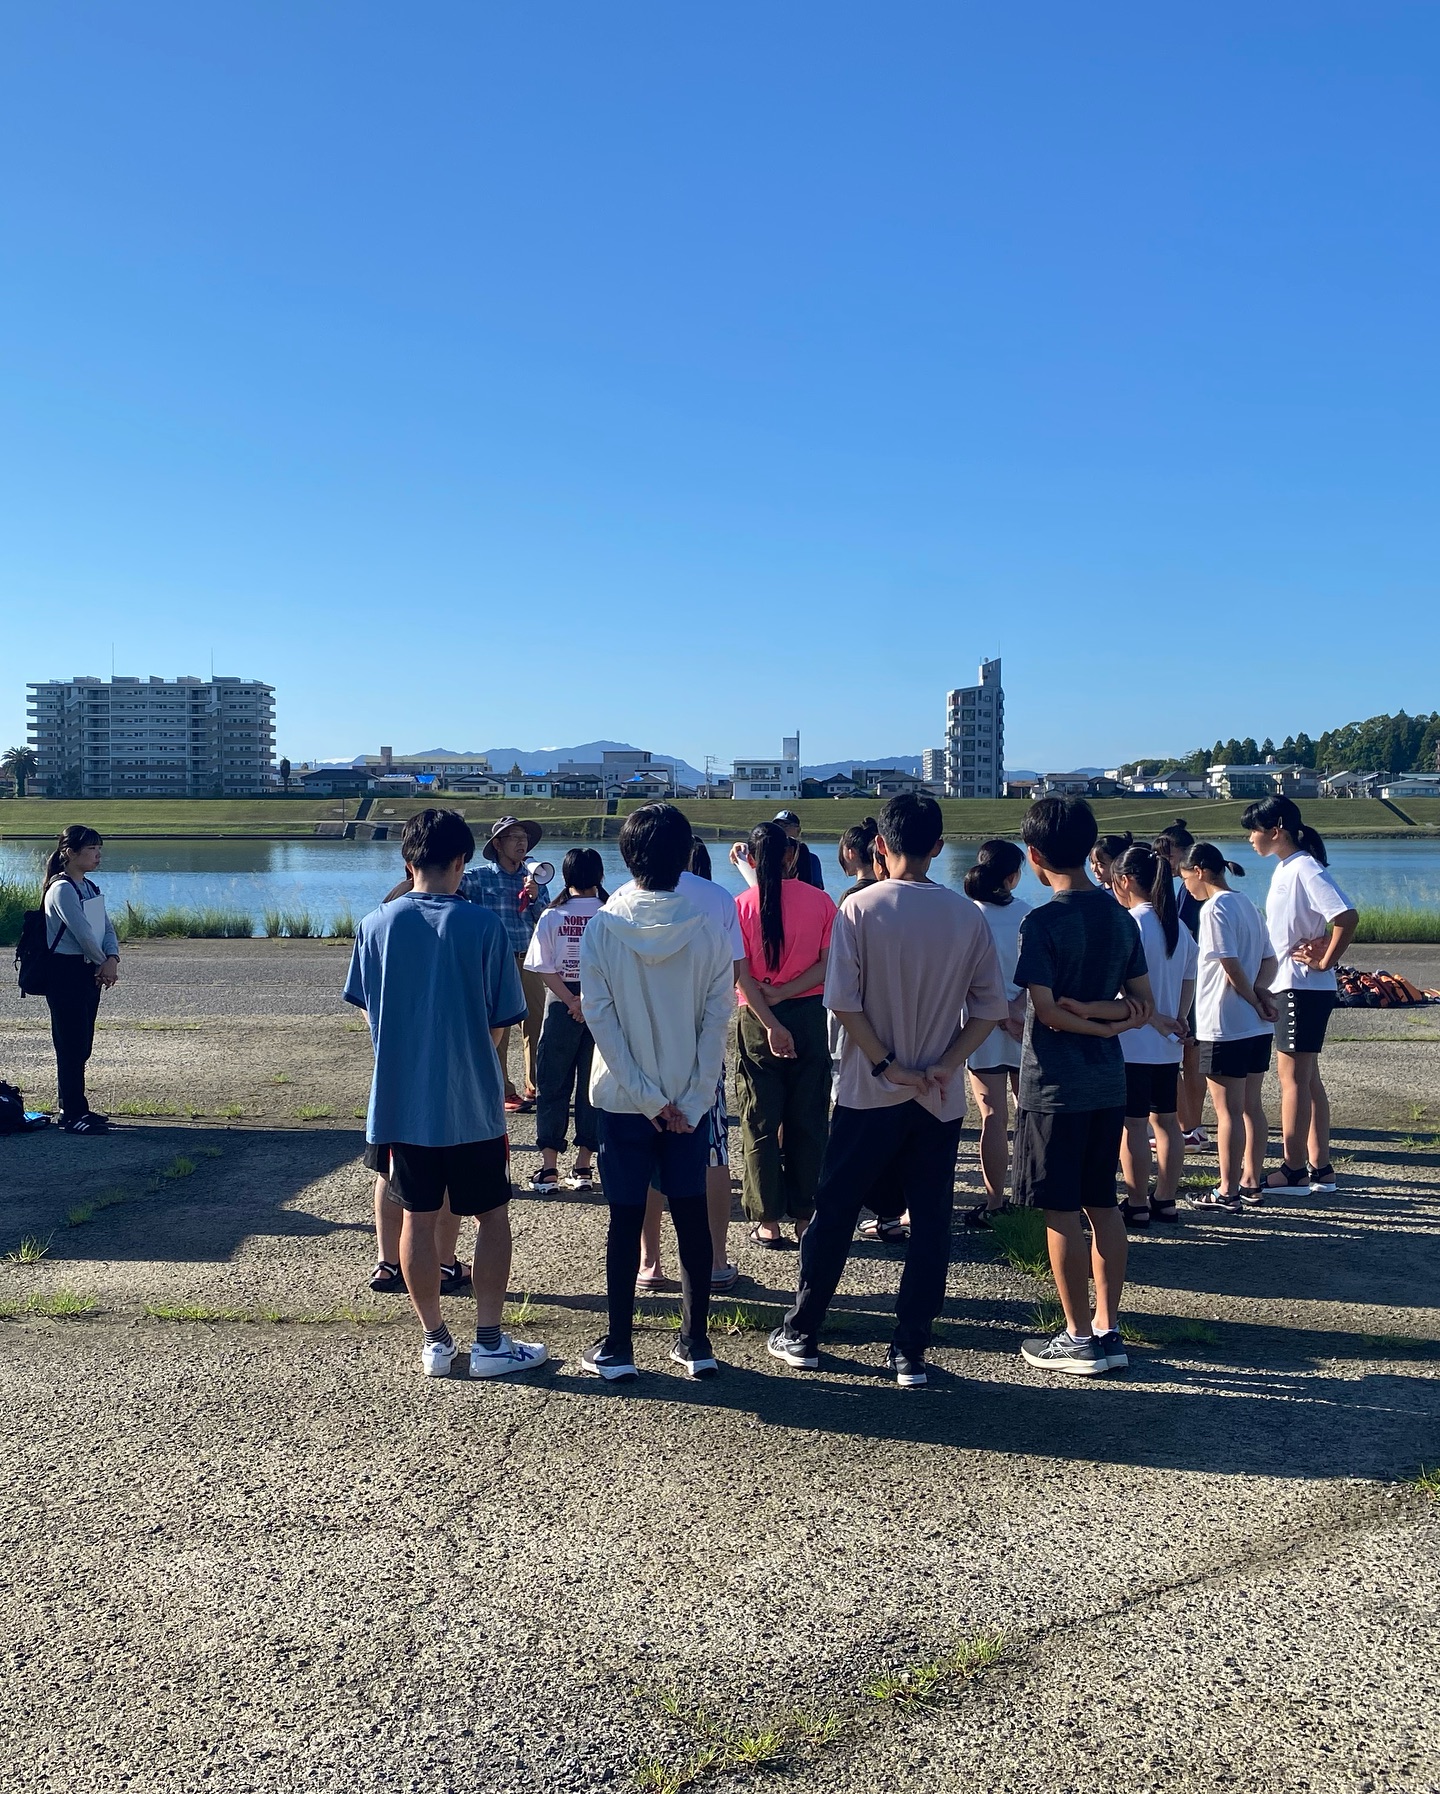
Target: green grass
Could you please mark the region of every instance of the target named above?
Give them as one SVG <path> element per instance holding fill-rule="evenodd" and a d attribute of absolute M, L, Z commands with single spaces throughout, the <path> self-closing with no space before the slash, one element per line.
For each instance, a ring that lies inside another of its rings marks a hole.
<path fill-rule="evenodd" d="M 130 1200 L 130 1192 L 122 1188 L 113 1188 L 96 1195 L 69 1210 L 66 1217 L 66 1225 L 73 1228 L 86 1224 L 102 1211 Z"/>
<path fill-rule="evenodd" d="M 1003 1635 L 996 1633 L 981 1635 L 966 1641 L 944 1657 L 881 1677 L 867 1687 L 866 1692 L 874 1701 L 891 1703 L 903 1708 L 935 1706 L 954 1698 L 959 1689 L 999 1659 L 1004 1651 Z"/>
<path fill-rule="evenodd" d="M 18 1318 L 22 1316 L 33 1316 L 56 1319 L 83 1318 L 99 1312 L 98 1304 L 93 1296 L 62 1287 L 45 1294 L 35 1293 L 25 1298 L 0 1302 L 0 1318 Z"/>
<path fill-rule="evenodd" d="M 150 1100 L 135 1100 L 113 1105 L 112 1113 L 134 1117 L 168 1117 L 177 1113 L 173 1106 Z"/>
<path fill-rule="evenodd" d="M 1043 1211 L 1031 1208 L 1003 1210 L 991 1217 L 992 1236 L 1000 1251 L 1001 1256 L 1017 1270 L 1043 1281 L 1050 1277 L 1047 1234 Z"/>
<path fill-rule="evenodd" d="M 168 938 L 220 939 L 251 938 L 255 932 L 253 921 L 248 912 L 214 907 L 191 908 L 171 907 L 153 911 L 127 902 L 116 920 L 117 935 L 124 941 Z"/>
<path fill-rule="evenodd" d="M 146 1318 L 168 1323 L 321 1326 L 342 1323 L 373 1325 L 391 1325 L 408 1321 L 408 1312 L 390 1308 L 363 1309 L 341 1303 L 325 1310 L 290 1312 L 268 1307 L 250 1308 L 191 1303 L 150 1303 L 143 1306 L 142 1313 Z"/>
<path fill-rule="evenodd" d="M 44 1259 L 48 1254 L 53 1235 L 47 1236 L 43 1241 L 36 1236 L 27 1235 L 22 1237 L 17 1248 L 4 1254 L 4 1262 L 16 1264 L 34 1264 Z"/>
<path fill-rule="evenodd" d="M 246 1112 L 242 1106 L 232 1104 L 214 1111 L 215 1117 L 223 1119 L 235 1119 L 242 1118 Z"/>
<path fill-rule="evenodd" d="M 1412 1479 L 1416 1487 L 1433 1502 L 1440 1503 L 1440 1468 L 1431 1468 L 1421 1465 L 1416 1476 Z"/>
<path fill-rule="evenodd" d="M 178 1155 L 161 1171 L 160 1176 L 167 1180 L 178 1180 L 188 1177 L 194 1173 L 197 1167 L 194 1160 L 184 1155 Z"/>
<path fill-rule="evenodd" d="M 348 909 L 339 913 L 332 918 L 330 926 L 330 933 L 333 938 L 342 939 L 353 939 L 356 932 L 356 922 L 354 916 Z"/>
<path fill-rule="evenodd" d="M 1381 944 L 1440 943 L 1440 908 L 1361 905 L 1359 909 L 1359 921 L 1354 941 L 1361 944 Z"/>
<path fill-rule="evenodd" d="M 0 945 L 13 946 L 19 939 L 24 913 L 28 910 L 39 909 L 41 901 L 41 886 L 38 880 L 17 880 L 11 877 L 0 876 Z"/>
<path fill-rule="evenodd" d="M 301 1121 L 311 1121 L 332 1118 L 334 1113 L 332 1108 L 324 1106 L 302 1106 L 293 1111 L 294 1118 Z"/>

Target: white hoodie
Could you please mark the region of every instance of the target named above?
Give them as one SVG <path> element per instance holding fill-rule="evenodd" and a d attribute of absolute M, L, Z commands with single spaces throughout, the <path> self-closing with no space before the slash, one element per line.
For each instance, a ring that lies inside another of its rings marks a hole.
<path fill-rule="evenodd" d="M 675 891 L 646 891 L 632 885 L 616 893 L 589 923 L 579 948 L 582 1012 L 595 1044 L 590 1086 L 590 1099 L 597 1109 L 655 1117 L 672 1102 L 695 1127 L 711 1108 L 723 1066 L 729 1017 L 734 1005 L 732 950 L 718 924 Z"/>

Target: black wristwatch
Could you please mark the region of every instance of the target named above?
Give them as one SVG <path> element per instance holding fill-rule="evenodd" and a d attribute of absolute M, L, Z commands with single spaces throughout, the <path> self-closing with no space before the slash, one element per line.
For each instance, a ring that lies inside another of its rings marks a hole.
<path fill-rule="evenodd" d="M 881 1076 L 895 1061 L 895 1054 L 891 1051 L 879 1062 L 872 1067 L 871 1076 L 876 1077 Z"/>

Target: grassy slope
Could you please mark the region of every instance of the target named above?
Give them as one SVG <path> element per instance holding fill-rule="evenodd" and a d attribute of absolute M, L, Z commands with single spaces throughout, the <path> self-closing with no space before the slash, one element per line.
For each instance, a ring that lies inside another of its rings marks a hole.
<path fill-rule="evenodd" d="M 227 835 L 312 834 L 318 821 L 338 821 L 338 801 L 299 797 L 264 800 L 120 800 L 84 804 L 48 799 L 0 800 L 0 838 L 54 835 L 64 823 L 80 819 L 115 837 L 219 832 Z M 1241 834 L 1242 803 L 1118 799 L 1093 802 L 1103 832 L 1131 831 L 1144 839 L 1180 812 L 1196 835 L 1234 838 Z M 1311 803 L 1306 812 L 1326 834 L 1414 834 L 1382 803 L 1361 800 Z M 947 831 L 955 837 L 1017 836 L 1026 805 L 1021 800 L 987 801 L 949 801 L 943 806 Z M 689 800 L 685 808 L 707 837 L 738 838 L 757 822 L 772 816 L 779 804 L 725 800 Z M 881 808 L 878 800 L 803 800 L 794 804 L 808 832 L 819 838 L 835 838 L 847 827 Z M 572 821 L 597 815 L 597 805 L 587 801 L 529 800 L 520 806 L 528 817 Z M 372 809 L 371 821 L 399 820 L 425 806 L 426 798 L 384 800 Z M 488 821 L 500 813 L 498 801 L 461 795 L 450 800 L 474 822 Z M 1440 799 L 1419 799 L 1407 806 L 1424 828 L 1440 827 Z M 345 815 L 354 817 L 355 800 L 348 800 Z M 622 802 L 621 813 L 635 806 Z"/>

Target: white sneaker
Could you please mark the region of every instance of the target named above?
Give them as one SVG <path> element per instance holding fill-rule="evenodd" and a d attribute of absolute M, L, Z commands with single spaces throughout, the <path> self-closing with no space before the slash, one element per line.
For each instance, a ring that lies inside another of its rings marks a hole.
<path fill-rule="evenodd" d="M 422 1368 L 425 1376 L 433 1378 L 448 1377 L 459 1347 L 452 1341 L 448 1344 L 426 1341 L 422 1351 Z"/>
<path fill-rule="evenodd" d="M 493 1377 L 533 1368 L 547 1361 L 548 1351 L 543 1343 L 513 1341 L 508 1334 L 502 1334 L 499 1344 L 494 1350 L 483 1347 L 477 1340 L 470 1348 L 470 1377 L 475 1378 Z"/>

